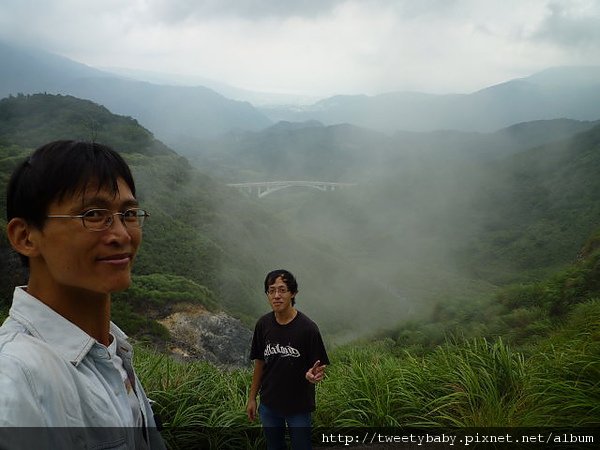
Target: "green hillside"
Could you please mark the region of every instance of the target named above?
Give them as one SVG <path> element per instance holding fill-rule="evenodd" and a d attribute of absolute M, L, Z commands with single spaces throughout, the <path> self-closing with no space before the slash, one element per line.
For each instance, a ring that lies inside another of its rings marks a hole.
<path fill-rule="evenodd" d="M 458 299 L 439 302 L 434 308 L 429 318 L 425 320 L 411 321 L 395 329 L 380 332 L 379 337 L 390 338 L 394 348 L 400 353 L 410 348 L 413 352 L 427 352 L 439 345 L 443 344 L 448 337 L 453 336 L 460 339 L 483 337 L 494 339 L 500 337 L 512 345 L 525 350 L 535 345 L 538 340 L 547 336 L 555 329 L 563 325 L 572 314 L 574 309 L 583 309 L 579 304 L 597 301 L 600 296 L 600 232 L 595 232 L 582 247 L 577 261 L 539 281 L 512 284 L 503 288 L 493 295 L 484 296 L 473 302 L 465 302 Z"/>
<path fill-rule="evenodd" d="M 0 177 L 2 192 L 0 207 L 2 211 L 1 223 L 5 224 L 5 191 L 8 178 L 17 163 L 38 146 L 50 141 L 60 139 L 96 140 L 113 146 L 121 151 L 130 164 L 138 182 L 140 199 L 153 213 L 152 222 L 145 236 L 146 243 L 141 250 L 135 270 L 135 275 L 161 276 L 166 277 L 187 276 L 190 281 L 200 286 L 210 286 L 206 295 L 202 297 L 196 296 L 193 288 L 188 287 L 189 300 L 205 303 L 208 307 L 214 307 L 215 267 L 211 260 L 205 256 L 207 243 L 201 239 L 185 240 L 186 235 L 197 234 L 191 225 L 175 226 L 170 224 L 181 222 L 186 213 L 182 208 L 176 208 L 167 215 L 158 205 L 166 188 L 176 192 L 185 180 L 191 180 L 193 170 L 186 161 L 153 137 L 151 133 L 140 126 L 134 119 L 114 115 L 104 108 L 91 102 L 77 99 L 73 97 L 39 94 L 30 96 L 21 95 L 0 100 Z M 13 286 L 26 283 L 26 276 L 14 254 L 7 245 L 4 224 L 0 233 L 0 285 L 2 286 L 0 304 L 5 310 L 10 301 Z M 131 332 L 165 334 L 154 322 L 136 314 L 146 311 L 148 306 L 157 306 L 150 301 L 148 305 L 138 304 L 138 311 L 132 311 L 130 307 L 124 307 L 117 299 L 114 314 L 124 320 L 126 326 L 129 321 L 138 325 Z M 161 253 L 167 261 L 158 268 L 150 254 L 157 252 Z M 211 181 L 196 173 L 198 180 L 198 197 L 202 191 L 201 187 Z M 169 229 L 169 238 L 158 238 L 153 230 Z M 174 258 L 177 254 L 188 255 L 188 259 Z M 191 267 L 199 269 L 192 272 Z"/>
<path fill-rule="evenodd" d="M 595 127 L 566 139 L 525 151 L 487 168 L 487 186 L 474 201 L 473 220 L 479 223 L 482 231 L 467 244 L 463 254 L 472 272 L 489 280 L 500 281 L 526 279 L 526 275 L 549 269 L 554 269 L 571 261 L 587 238 L 600 224 L 600 126 Z"/>
<path fill-rule="evenodd" d="M 33 95 L 18 95 L 0 99 L 0 145 L 6 146 L 13 145 L 28 148 L 35 148 L 43 143 L 58 139 L 74 139 L 98 141 L 117 148 L 124 153 L 139 153 L 147 156 L 162 155 L 173 155 L 174 152 L 155 139 L 149 131 L 141 127 L 134 118 L 114 115 L 106 109 L 90 101 L 81 100 L 71 96 L 37 94 Z"/>
<path fill-rule="evenodd" d="M 292 235 L 281 215 L 265 209 L 265 205 L 242 194 L 207 175 L 158 141 L 133 119 L 113 115 L 101 106 L 71 97 L 38 94 L 40 95 L 10 97 L 0 102 L 0 179 L 4 191 L 9 174 L 17 163 L 35 147 L 51 140 L 69 138 L 102 140 L 122 152 L 134 171 L 140 201 L 152 214 L 144 231 L 144 241 L 134 267 L 135 288 L 116 296 L 114 312 L 116 321 L 132 335 L 165 335 L 153 320 L 169 313 L 174 303 L 185 300 L 199 302 L 213 309 L 222 309 L 250 324 L 267 308 L 261 286 L 265 273 L 277 267 L 286 267 L 295 272 L 301 282 L 302 292 L 299 303 L 305 312 L 320 317 L 320 324 L 327 333 L 355 333 L 369 329 L 372 322 L 387 317 L 389 326 L 396 319 L 387 312 L 393 305 L 378 281 L 361 276 L 360 270 L 333 248 L 323 249 L 317 240 Z M 3 228 L 0 234 L 2 303 L 7 306 L 13 286 L 25 280 L 17 260 L 7 246 Z M 365 314 L 365 322 L 356 323 L 355 318 L 363 309 L 362 298 L 375 294 L 374 305 L 383 305 Z M 336 283 L 336 298 L 328 302 L 320 301 L 321 287 Z M 1 208 L 5 209 L 3 192 Z"/>

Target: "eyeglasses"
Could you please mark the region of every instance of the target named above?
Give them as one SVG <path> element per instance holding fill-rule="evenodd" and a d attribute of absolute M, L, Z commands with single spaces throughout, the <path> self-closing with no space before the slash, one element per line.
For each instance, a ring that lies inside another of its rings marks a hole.
<path fill-rule="evenodd" d="M 290 292 L 288 288 L 286 287 L 280 287 L 278 288 L 270 288 L 267 290 L 267 294 L 270 296 L 277 294 L 275 293 L 284 294 Z"/>
<path fill-rule="evenodd" d="M 120 216 L 121 222 L 128 228 L 141 228 L 149 214 L 145 209 L 133 208 L 124 211 L 115 213 L 107 209 L 91 209 L 79 215 L 47 215 L 46 218 L 62 218 L 81 219 L 84 227 L 91 231 L 102 231 L 110 228 L 114 220 L 114 216 Z"/>

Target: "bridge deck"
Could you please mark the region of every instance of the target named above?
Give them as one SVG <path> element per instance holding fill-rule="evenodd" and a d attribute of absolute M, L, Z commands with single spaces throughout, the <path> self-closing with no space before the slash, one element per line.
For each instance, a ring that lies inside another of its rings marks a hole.
<path fill-rule="evenodd" d="M 250 193 L 256 191 L 258 197 L 260 198 L 279 190 L 291 187 L 309 187 L 324 191 L 347 187 L 356 185 L 353 183 L 335 182 L 313 181 L 265 181 L 263 182 L 228 183 L 228 186 L 237 188 Z"/>

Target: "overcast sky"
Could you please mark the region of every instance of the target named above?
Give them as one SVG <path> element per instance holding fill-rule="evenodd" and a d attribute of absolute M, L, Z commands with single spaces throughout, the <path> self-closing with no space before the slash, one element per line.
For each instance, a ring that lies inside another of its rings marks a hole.
<path fill-rule="evenodd" d="M 393 91 L 417 91 L 435 93 L 467 93 L 514 78 L 523 77 L 549 67 L 564 65 L 600 65 L 600 0 L 0 0 L 0 38 L 45 49 L 95 67 L 120 67 L 205 77 L 250 90 L 321 96 L 340 94 L 374 94 Z"/>

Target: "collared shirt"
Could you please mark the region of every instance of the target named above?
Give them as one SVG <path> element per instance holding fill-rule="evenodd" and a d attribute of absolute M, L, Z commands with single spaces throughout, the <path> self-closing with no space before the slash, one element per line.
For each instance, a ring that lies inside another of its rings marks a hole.
<path fill-rule="evenodd" d="M 54 448 L 90 448 L 164 448 L 164 444 L 157 433 L 153 415 L 148 399 L 132 367 L 132 348 L 123 332 L 111 322 L 110 332 L 115 342 L 117 354 L 130 382 L 137 402 L 132 402 L 122 375 L 115 365 L 109 349 L 43 303 L 26 292 L 23 287 L 16 287 L 9 316 L 0 328 L 0 427 L 65 427 L 69 433 L 51 433 L 46 430 L 49 439 L 59 439 L 53 444 L 66 446 Z M 136 406 L 141 414 L 141 428 L 136 426 L 136 418 L 134 413 Z M 14 448 L 25 448 L 17 438 Z M 0 432 L 0 440 L 5 444 L 7 437 Z"/>

